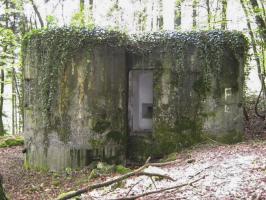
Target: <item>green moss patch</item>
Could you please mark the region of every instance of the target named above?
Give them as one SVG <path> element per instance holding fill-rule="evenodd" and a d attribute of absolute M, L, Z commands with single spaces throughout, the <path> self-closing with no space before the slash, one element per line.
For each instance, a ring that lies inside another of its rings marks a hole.
<path fill-rule="evenodd" d="M 233 130 L 226 133 L 221 133 L 216 135 L 210 134 L 207 135 L 207 137 L 208 137 L 215 141 L 226 144 L 234 144 L 240 142 L 242 142 L 244 139 L 244 134 L 240 132 Z"/>
<path fill-rule="evenodd" d="M 123 166 L 124 165 L 116 165 L 115 168 L 115 172 L 121 174 L 125 174 L 131 172 L 132 170 Z"/>
<path fill-rule="evenodd" d="M 128 168 L 127 168 L 122 165 L 110 165 L 106 163 L 102 162 L 98 162 L 97 166 L 93 169 L 92 170 L 90 174 L 89 179 L 93 179 L 101 176 L 105 176 L 109 175 L 113 173 L 124 174 L 128 173 L 132 170 Z"/>
<path fill-rule="evenodd" d="M 20 146 L 24 144 L 24 138 L 21 136 L 3 136 L 1 137 L 0 138 L 0 148 L 10 147 L 15 146 Z"/>

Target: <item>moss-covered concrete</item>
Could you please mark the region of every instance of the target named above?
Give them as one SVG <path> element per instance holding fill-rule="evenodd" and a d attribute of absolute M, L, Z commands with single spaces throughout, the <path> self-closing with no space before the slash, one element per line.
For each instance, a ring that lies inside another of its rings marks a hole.
<path fill-rule="evenodd" d="M 54 52 L 55 48 L 46 50 L 48 46 L 64 45 L 64 37 L 54 41 L 51 38 L 54 33 L 48 37 L 45 34 L 36 36 L 28 40 L 24 57 L 25 97 L 25 134 L 27 151 L 26 162 L 31 168 L 35 168 L 48 169 L 56 171 L 63 170 L 68 167 L 75 168 L 84 166 L 88 164 L 93 160 L 107 160 L 111 162 L 124 162 L 125 146 L 122 138 L 126 138 L 126 98 L 124 94 L 126 90 L 126 76 L 125 49 L 118 45 L 112 46 L 102 41 L 97 37 L 88 36 L 83 40 L 88 43 L 86 46 L 81 45 L 74 50 L 70 48 L 60 52 Z M 62 60 L 62 54 L 67 55 Z"/>
<path fill-rule="evenodd" d="M 130 70 L 152 70 L 154 75 L 153 82 L 154 86 L 153 129 L 152 134 L 147 138 L 142 135 L 134 136 L 134 133 L 130 133 L 128 156 L 138 160 L 145 160 L 148 156 L 161 157 L 170 153 L 203 141 L 207 136 L 225 143 L 234 143 L 242 140 L 244 126 L 242 108 L 244 77 L 244 72 L 245 48 L 236 53 L 233 47 L 229 45 L 228 39 L 223 38 L 216 45 L 211 33 L 195 37 L 192 33 L 190 40 L 182 41 L 179 36 L 175 41 L 176 35 L 166 38 L 163 44 L 160 43 L 160 39 L 155 39 L 151 43 L 152 48 L 145 54 L 134 52 L 129 59 L 131 62 Z"/>
<path fill-rule="evenodd" d="M 125 163 L 125 153 L 129 159 L 139 161 L 144 160 L 149 156 L 160 157 L 202 141 L 207 136 L 228 143 L 236 142 L 242 139 L 243 123 L 242 105 L 244 78 L 244 67 L 246 48 L 246 41 L 240 33 L 234 33 L 217 31 L 194 33 L 153 33 L 139 38 L 129 39 L 120 33 L 100 30 L 73 30 L 67 29 L 43 30 L 26 35 L 23 46 L 23 56 L 25 95 L 25 145 L 27 149 L 27 153 L 25 165 L 31 168 L 55 170 L 63 170 L 68 167 L 75 168 L 89 164 L 93 160 L 101 160 L 113 163 Z M 153 70 L 153 130 L 148 133 L 138 134 L 131 133 L 128 112 L 128 78 L 130 70 Z"/>

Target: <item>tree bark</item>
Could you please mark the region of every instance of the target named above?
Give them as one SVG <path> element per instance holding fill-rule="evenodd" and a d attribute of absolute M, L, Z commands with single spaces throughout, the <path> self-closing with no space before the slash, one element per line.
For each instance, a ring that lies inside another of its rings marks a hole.
<path fill-rule="evenodd" d="M 261 79 L 261 65 L 260 60 L 258 54 L 256 43 L 256 39 L 251 26 L 251 21 L 249 15 L 248 10 L 243 0 L 240 0 L 240 2 L 244 12 L 246 18 L 248 30 L 249 30 L 249 34 L 251 39 L 251 43 L 252 49 L 254 53 L 255 59 L 257 65 L 257 69 L 259 74 L 259 78 Z"/>
<path fill-rule="evenodd" d="M 174 27 L 175 25 L 175 30 L 176 30 L 180 29 L 181 25 L 181 16 L 182 12 L 181 8 L 182 0 L 177 0 L 175 3 L 175 22 Z"/>
<path fill-rule="evenodd" d="M 266 23 L 264 18 L 263 20 L 263 16 L 257 12 L 257 10 L 259 7 L 257 0 L 250 0 L 251 5 L 255 16 L 255 20 L 257 25 L 259 29 L 259 33 L 261 37 L 264 42 L 264 47 L 266 44 Z"/>
<path fill-rule="evenodd" d="M 159 0 L 158 4 L 159 2 L 158 8 L 159 6 L 159 11 L 157 19 L 158 29 L 161 30 L 163 29 L 164 20 L 163 17 L 163 0 Z"/>
<path fill-rule="evenodd" d="M 1 76 L 0 91 L 0 136 L 3 135 L 4 135 L 5 129 L 4 131 L 3 116 L 3 107 L 4 97 L 3 99 L 4 93 L 4 88 L 5 74 L 4 69 L 1 69 Z"/>
<path fill-rule="evenodd" d="M 263 16 L 266 16 L 265 6 L 264 8 L 265 1 L 264 3 L 263 1 L 265 0 L 260 0 L 261 8 L 262 6 Z"/>
<path fill-rule="evenodd" d="M 0 82 L 1 80 L 0 87 L 0 135 L 4 135 L 5 133 L 5 131 L 3 121 L 3 117 L 4 113 L 3 112 L 4 96 L 5 82 L 5 72 L 3 68 L 1 68 L 1 77 Z M 7 50 L 7 46 L 5 43 L 3 46 L 3 50 L 4 56 L 0 58 L 4 60 L 6 59 L 5 53 L 6 55 Z M 9 17 L 7 13 L 4 14 L 5 18 L 5 28 L 8 28 L 8 25 Z M 5 9 L 8 10 L 9 8 L 9 4 L 7 0 L 3 3 L 5 4 Z M 4 61 L 2 67 L 4 67 Z"/>
<path fill-rule="evenodd" d="M 193 11 L 192 15 L 193 21 L 193 25 L 192 26 L 194 30 L 196 29 L 197 25 L 197 17 L 198 13 L 197 12 L 198 4 L 198 0 L 193 0 L 192 9 L 192 13 Z"/>
<path fill-rule="evenodd" d="M 259 57 L 259 53 L 258 53 L 256 40 L 255 35 L 253 32 L 251 25 L 251 21 L 249 15 L 248 10 L 246 6 L 244 1 L 242 0 L 240 0 L 240 2 L 244 12 L 246 18 L 248 30 L 249 30 L 249 34 L 251 39 L 251 44 L 255 59 L 256 65 L 257 65 L 257 69 L 260 81 L 261 81 L 261 86 L 262 86 L 260 94 L 258 98 L 259 101 L 260 95 L 261 97 L 261 92 L 266 93 L 265 89 L 265 85 L 264 74 L 261 70 L 263 66 L 261 65 L 261 61 Z M 258 100 L 255 106 L 255 113 L 260 117 L 264 119 L 266 117 L 259 114 L 257 108 L 258 102 Z"/>
<path fill-rule="evenodd" d="M 227 28 L 227 0 L 222 0 L 222 18 L 221 29 L 226 30 Z"/>
<path fill-rule="evenodd" d="M 43 26 L 44 28 L 44 23 L 42 19 L 41 15 L 35 3 L 34 4 L 34 0 L 30 0 L 30 1 L 37 16 L 40 24 L 42 28 Z"/>
<path fill-rule="evenodd" d="M 207 14 L 207 19 L 208 27 L 210 30 L 211 26 L 211 13 L 210 4 L 210 0 L 206 0 L 206 4 Z"/>

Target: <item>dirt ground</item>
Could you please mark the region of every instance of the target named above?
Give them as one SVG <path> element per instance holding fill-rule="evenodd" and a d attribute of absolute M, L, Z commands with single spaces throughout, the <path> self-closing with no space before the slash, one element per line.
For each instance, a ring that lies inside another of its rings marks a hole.
<path fill-rule="evenodd" d="M 159 194 L 148 196 L 142 199 L 236 199 L 266 199 L 266 141 L 255 141 L 231 145 L 209 145 L 198 146 L 177 155 L 177 158 L 184 161 L 178 164 L 159 168 L 148 168 L 147 170 L 163 172 L 176 180 L 174 181 L 164 180 L 156 180 L 155 178 L 153 183 L 150 178 L 142 176 L 130 178 L 119 187 L 115 189 L 114 187 L 106 187 L 100 190 L 96 190 L 81 197 L 85 200 L 91 198 L 100 200 L 103 199 L 111 199 L 119 197 L 124 197 L 131 188 L 131 191 L 128 196 L 180 184 L 189 182 L 202 177 L 207 176 L 191 186 L 187 186 L 177 190 L 172 190 Z M 90 169 L 85 169 L 78 171 L 69 171 L 62 174 L 43 172 L 35 172 L 23 169 L 23 154 L 21 153 L 22 147 L 0 148 L 0 171 L 4 178 L 4 185 L 10 198 L 16 200 L 47 200 L 52 199 L 60 193 L 71 190 L 74 190 L 90 183 L 88 180 Z M 115 173 L 107 177 L 103 177 L 92 180 L 95 182 L 100 182 L 113 177 Z M 191 163 L 184 162 L 188 157 L 196 161 Z"/>
<path fill-rule="evenodd" d="M 63 174 L 52 173 L 46 172 L 36 172 L 24 169 L 23 166 L 24 154 L 22 154 L 22 147 L 13 147 L 9 148 L 0 148 L 0 173 L 2 174 L 4 181 L 4 186 L 8 195 L 11 200 L 47 200 L 51 199 L 55 197 L 60 193 L 69 190 L 77 188 L 83 185 L 88 182 L 88 176 L 91 170 L 85 169 L 78 171 L 70 171 Z"/>
<path fill-rule="evenodd" d="M 164 179 L 153 182 L 149 177 L 143 177 L 145 176 L 131 178 L 124 183 L 124 187 L 112 191 L 111 187 L 104 188 L 100 190 L 96 190 L 82 197 L 87 200 L 89 196 L 95 199 L 112 199 L 124 197 L 128 194 L 128 196 L 135 195 L 164 188 L 191 182 L 192 180 L 201 179 L 192 186 L 187 186 L 182 188 L 148 196 L 141 199 L 149 200 L 154 199 L 158 200 L 163 199 L 167 199 L 171 200 L 178 199 L 185 199 L 189 200 L 194 199 L 222 199 L 226 200 L 241 199 L 266 199 L 266 142 L 253 142 L 228 146 L 198 147 L 185 153 L 196 161 L 192 163 L 181 162 L 180 164 L 158 168 L 150 167 L 151 172 L 160 172 L 175 179 L 175 181 L 167 180 Z M 200 178 L 205 177 L 204 179 Z"/>

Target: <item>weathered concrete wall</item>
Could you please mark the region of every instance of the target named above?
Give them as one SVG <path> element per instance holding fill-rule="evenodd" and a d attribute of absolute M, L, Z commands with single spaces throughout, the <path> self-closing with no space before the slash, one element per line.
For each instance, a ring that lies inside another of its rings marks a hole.
<path fill-rule="evenodd" d="M 63 66 L 52 66 L 57 69 L 54 71 L 50 68 L 45 68 L 46 57 L 51 55 L 44 54 L 40 57 L 36 44 L 31 43 L 25 56 L 25 114 L 25 135 L 27 151 L 27 155 L 26 162 L 27 166 L 42 169 L 48 169 L 57 171 L 63 170 L 67 167 L 75 168 L 84 166 L 93 160 L 98 159 L 108 160 L 111 162 L 123 162 L 125 149 L 126 119 L 126 101 L 125 94 L 127 85 L 126 80 L 125 49 L 118 47 L 110 47 L 106 45 L 100 45 L 84 47 L 77 50 L 68 60 Z M 31 52 L 31 48 L 36 50 Z M 44 99 L 45 94 L 48 98 Z"/>
<path fill-rule="evenodd" d="M 243 58 L 237 58 L 228 46 L 221 47 L 219 51 L 219 57 L 216 59 L 207 58 L 216 56 L 217 52 L 207 52 L 188 42 L 185 48 L 176 49 L 171 47 L 154 47 L 148 54 L 144 55 L 136 53 L 131 55 L 131 70 L 145 70 L 149 69 L 153 71 L 154 94 L 153 119 L 153 129 L 152 134 L 132 134 L 132 129 L 129 141 L 129 158 L 136 160 L 145 160 L 148 156 L 159 157 L 177 150 L 190 146 L 203 140 L 209 137 L 222 142 L 229 143 L 241 141 L 244 129 L 243 124 L 243 113 L 242 109 L 244 76 L 244 62 Z"/>
<path fill-rule="evenodd" d="M 242 108 L 244 76 L 245 39 L 238 33 L 213 32 L 193 33 L 178 33 L 166 35 L 147 35 L 142 42 L 130 41 L 119 34 L 95 30 L 94 32 L 63 29 L 56 30 L 35 35 L 26 41 L 24 48 L 25 108 L 25 136 L 27 152 L 25 165 L 29 167 L 59 171 L 68 167 L 75 168 L 89 164 L 92 160 L 99 159 L 110 162 L 125 162 L 125 154 L 132 160 L 145 160 L 148 156 L 159 157 L 192 145 L 209 137 L 227 143 L 233 143 L 241 140 L 243 131 L 243 123 Z M 134 113 L 139 116 L 138 121 L 142 115 L 132 108 L 137 95 L 130 102 L 131 90 L 129 70 L 150 70 L 153 81 L 153 97 L 149 96 L 148 100 L 143 98 L 144 103 L 149 103 L 153 99 L 153 107 L 152 126 L 148 120 L 149 126 L 139 126 L 133 130 L 132 121 Z M 153 129 L 141 133 L 141 128 L 149 129 Z"/>

